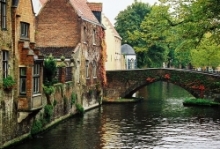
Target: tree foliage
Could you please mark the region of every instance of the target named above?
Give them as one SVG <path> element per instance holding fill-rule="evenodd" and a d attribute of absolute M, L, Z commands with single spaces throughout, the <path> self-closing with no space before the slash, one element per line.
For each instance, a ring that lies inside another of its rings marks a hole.
<path fill-rule="evenodd" d="M 44 60 L 44 85 L 46 86 L 50 86 L 52 85 L 57 81 L 53 78 L 55 78 L 57 72 L 56 61 L 51 54 L 49 57 Z"/>
<path fill-rule="evenodd" d="M 137 1 L 125 10 L 120 13 L 116 19 L 116 28 L 122 36 L 123 40 L 122 41 L 132 45 L 138 55 L 138 65 L 141 66 L 154 67 L 159 66 L 151 63 L 157 61 L 162 62 L 163 60 L 177 67 L 184 67 L 191 63 L 195 66 L 202 66 L 206 65 L 215 67 L 219 65 L 217 58 L 219 54 L 220 34 L 220 0 L 160 0 L 161 4 L 150 7 L 148 12 L 142 15 L 142 20 L 134 13 L 139 12 L 135 8 L 142 9 L 135 7 L 138 3 Z M 156 49 L 155 47 L 163 48 L 160 52 L 156 50 L 155 51 L 150 48 Z M 136 19 L 137 18 L 137 23 L 135 23 Z M 209 36 L 207 39 L 207 33 Z"/>
<path fill-rule="evenodd" d="M 138 30 L 139 30 L 140 26 L 141 23 L 144 17 L 150 12 L 151 8 L 149 5 L 149 4 L 141 2 L 137 2 L 137 0 L 135 0 L 133 4 L 129 6 L 124 10 L 120 12 L 116 18 L 115 28 L 122 38 L 122 44 L 126 43 L 132 46 L 133 46 L 139 43 L 138 41 L 130 40 L 129 39 L 129 33 L 133 33 L 133 31 Z"/>
<path fill-rule="evenodd" d="M 156 45 L 156 44 L 148 46 L 148 44 L 140 35 L 142 31 L 141 28 L 141 24 L 146 16 L 151 13 L 151 7 L 148 3 L 137 2 L 137 0 L 135 0 L 133 4 L 123 11 L 122 10 L 116 18 L 116 22 L 115 27 L 116 29 L 122 37 L 123 40 L 122 43 L 126 43 L 130 45 L 134 48 L 137 55 L 137 64 L 139 68 L 144 67 L 154 67 L 161 66 L 164 59 L 164 48 L 159 45 Z"/>

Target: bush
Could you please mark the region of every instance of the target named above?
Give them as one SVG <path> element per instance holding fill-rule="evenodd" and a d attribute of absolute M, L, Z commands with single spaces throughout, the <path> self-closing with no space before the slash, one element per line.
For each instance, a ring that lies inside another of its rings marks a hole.
<path fill-rule="evenodd" d="M 42 121 L 38 120 L 34 120 L 34 121 L 31 128 L 31 133 L 32 135 L 38 133 L 40 130 L 41 132 L 41 130 L 43 126 Z"/>
<path fill-rule="evenodd" d="M 51 105 L 46 105 L 44 108 L 44 117 L 47 122 L 50 122 L 52 118 L 53 112 L 53 106 Z"/>
<path fill-rule="evenodd" d="M 84 110 L 83 106 L 79 104 L 76 104 L 76 108 L 78 113 L 81 115 L 83 115 L 85 111 Z"/>
<path fill-rule="evenodd" d="M 72 93 L 71 96 L 71 107 L 74 103 L 75 104 L 77 97 L 78 96 L 74 93 Z"/>
<path fill-rule="evenodd" d="M 210 100 L 206 99 L 202 99 L 198 98 L 199 99 L 192 98 L 188 98 L 184 100 L 183 103 L 185 105 L 191 105 L 206 106 L 216 106 L 220 105 L 220 103 L 214 102 Z"/>

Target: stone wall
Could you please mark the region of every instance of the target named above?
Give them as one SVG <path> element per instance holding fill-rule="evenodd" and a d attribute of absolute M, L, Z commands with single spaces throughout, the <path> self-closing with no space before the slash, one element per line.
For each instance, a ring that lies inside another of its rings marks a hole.
<path fill-rule="evenodd" d="M 74 83 L 71 81 L 64 83 L 59 83 L 54 85 L 55 91 L 51 96 L 50 100 L 51 100 L 52 105 L 48 105 L 46 96 L 43 96 L 43 106 L 41 110 L 36 111 L 22 112 L 6 111 L 7 109 L 1 110 L 1 115 L 0 120 L 5 123 L 2 123 L 2 131 L 0 148 L 9 146 L 14 144 L 26 138 L 33 133 L 34 134 L 44 130 L 65 119 L 77 113 L 76 105 L 78 100 L 82 100 L 77 96 L 78 93 L 74 91 Z M 83 106 L 85 110 L 88 110 L 95 107 L 99 106 L 98 90 L 94 88 L 94 90 L 83 97 Z M 36 128 L 36 123 L 41 126 Z M 52 110 L 49 113 L 48 110 Z"/>

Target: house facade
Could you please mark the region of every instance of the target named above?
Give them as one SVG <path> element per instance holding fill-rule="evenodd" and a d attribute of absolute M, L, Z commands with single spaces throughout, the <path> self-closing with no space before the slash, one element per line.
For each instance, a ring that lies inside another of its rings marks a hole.
<path fill-rule="evenodd" d="M 61 57 L 65 59 L 62 63 L 62 67 L 71 67 L 70 71 L 72 74 L 73 90 L 77 95 L 77 103 L 81 104 L 84 108 L 88 108 L 99 104 L 98 102 L 99 98 L 96 93 L 97 93 L 96 87 L 103 84 L 104 73 L 100 73 L 100 70 L 104 70 L 104 67 L 102 61 L 104 45 L 104 32 L 103 27 L 101 23 L 98 19 L 93 13 L 88 4 L 86 0 L 70 0 L 66 1 L 60 0 L 51 0 L 42 3 L 43 6 L 38 15 L 36 23 L 37 24 L 36 35 L 36 40 L 37 46 L 41 53 L 46 57 L 50 54 L 54 56 L 59 63 L 61 63 Z"/>
<path fill-rule="evenodd" d="M 1 86 L 0 95 L 1 101 L 0 112 L 1 116 L 0 131 L 1 138 L 0 143 L 0 147 L 5 146 L 12 140 L 17 138 L 26 133 L 30 132 L 30 121 L 22 121 L 35 111 L 42 108 L 42 69 L 43 59 L 41 59 L 38 50 L 35 49 L 35 14 L 34 16 L 32 1 L 30 0 L 0 0 L 1 15 L 0 46 L 1 59 L 2 63 L 0 69 L 3 71 L 0 71 L 2 76 L 1 83 L 0 88 Z M 10 87 L 6 86 L 9 82 L 9 77 L 12 77 L 14 84 Z"/>
<path fill-rule="evenodd" d="M 1 74 L 0 81 L 0 110 L 0 139 L 0 146 L 1 148 L 2 144 L 8 140 L 7 137 L 10 136 L 8 133 L 12 134 L 12 128 L 14 128 L 14 124 L 11 121 L 10 117 L 16 118 L 14 112 L 15 110 L 13 106 L 14 100 L 14 90 L 8 92 L 4 90 L 3 79 L 7 79 L 7 76 L 12 76 L 10 77 L 14 78 L 14 74 L 13 59 L 14 53 L 12 35 L 12 30 L 11 25 L 12 27 L 11 9 L 12 5 L 12 1 L 9 1 L 3 0 L 1 1 L 0 2 L 0 29 L 0 59 L 1 63 L 0 68 L 0 76 Z"/>
<path fill-rule="evenodd" d="M 106 32 L 105 40 L 106 38 L 107 52 L 107 59 L 105 64 L 106 68 L 106 70 L 112 70 L 125 69 L 125 61 L 124 57 L 121 53 L 121 41 L 122 39 L 108 18 L 103 14 L 102 15 L 102 22 L 105 27 L 106 27 L 105 34 Z"/>
<path fill-rule="evenodd" d="M 0 21 L 1 28 L 0 33 L 0 59 L 2 63 L 0 67 L 2 77 L 0 78 L 1 82 L 8 76 L 12 77 L 15 83 L 11 90 L 5 90 L 3 83 L 0 83 L 0 148 L 4 148 L 17 141 L 28 137 L 29 135 L 49 126 L 51 122 L 59 121 L 77 112 L 75 104 L 80 105 L 86 110 L 100 105 L 102 94 L 102 86 L 106 84 L 105 71 L 105 62 L 106 54 L 105 35 L 104 28 L 101 23 L 101 15 L 102 5 L 98 5 L 98 11 L 92 10 L 86 0 L 55 0 L 45 1 L 41 10 L 36 18 L 33 9 L 33 5 L 31 0 L 0 0 L 0 6 L 1 10 Z M 44 60 L 51 55 L 56 59 L 58 69 L 56 77 L 58 81 L 54 86 L 54 91 L 48 102 L 44 87 L 43 76 Z M 51 109 L 52 113 L 47 113 L 48 109 Z M 41 128 L 38 127 L 40 122 Z"/>

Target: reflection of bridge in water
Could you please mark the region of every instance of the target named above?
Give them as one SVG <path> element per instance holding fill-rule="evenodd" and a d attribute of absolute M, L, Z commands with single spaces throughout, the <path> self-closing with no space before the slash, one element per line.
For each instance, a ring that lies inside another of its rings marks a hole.
<path fill-rule="evenodd" d="M 106 71 L 107 79 L 108 83 L 104 90 L 104 98 L 113 100 L 121 97 L 126 98 L 132 97 L 133 94 L 141 88 L 155 82 L 159 81 L 163 81 L 172 83 L 181 87 L 186 90 L 194 96 L 202 98 L 206 96 L 210 96 L 213 98 L 217 98 L 218 94 L 220 94 L 220 74 L 216 73 L 212 73 L 197 71 L 181 69 L 159 68 L 152 68 L 148 69 L 140 69 L 124 70 Z"/>

